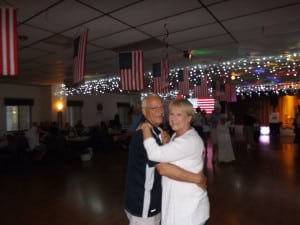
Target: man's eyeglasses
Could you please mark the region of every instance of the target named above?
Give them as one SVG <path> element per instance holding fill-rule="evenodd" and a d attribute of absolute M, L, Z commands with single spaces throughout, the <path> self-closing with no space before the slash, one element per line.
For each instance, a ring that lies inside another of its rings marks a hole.
<path fill-rule="evenodd" d="M 163 106 L 159 106 L 157 107 L 146 107 L 147 109 L 152 110 L 156 110 L 161 109 L 159 110 L 163 109 Z"/>

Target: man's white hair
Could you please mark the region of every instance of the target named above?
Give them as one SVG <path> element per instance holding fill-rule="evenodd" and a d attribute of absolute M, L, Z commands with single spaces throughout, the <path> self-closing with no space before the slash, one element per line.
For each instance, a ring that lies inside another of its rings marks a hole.
<path fill-rule="evenodd" d="M 154 93 L 150 92 L 152 93 L 148 93 L 147 96 L 144 97 L 141 104 L 142 108 L 148 107 L 147 106 L 147 99 L 150 97 L 157 97 L 161 98 L 158 94 Z"/>

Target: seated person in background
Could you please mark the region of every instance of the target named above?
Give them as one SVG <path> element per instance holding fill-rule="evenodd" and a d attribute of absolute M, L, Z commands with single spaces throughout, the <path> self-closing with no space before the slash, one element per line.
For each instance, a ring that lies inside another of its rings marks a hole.
<path fill-rule="evenodd" d="M 8 143 L 7 138 L 4 138 L 0 137 L 0 148 L 3 148 L 8 146 Z"/>
<path fill-rule="evenodd" d="M 46 136 L 45 139 L 47 150 L 48 153 L 54 155 L 59 154 L 65 152 L 65 138 L 58 128 L 58 124 L 55 122 L 53 122 L 50 127 L 49 132 Z"/>
<path fill-rule="evenodd" d="M 101 121 L 100 126 L 97 126 L 91 127 L 90 132 L 91 142 L 92 146 L 96 149 L 103 144 L 113 143 L 112 142 L 112 136 L 109 134 L 107 124 L 106 125 L 105 121 Z"/>
<path fill-rule="evenodd" d="M 77 136 L 81 136 L 83 135 L 85 130 L 85 126 L 83 124 L 81 120 L 78 120 L 74 127 L 75 131 Z"/>
<path fill-rule="evenodd" d="M 123 148 L 126 149 L 127 149 L 128 146 L 133 132 L 135 132 L 141 122 L 144 121 L 144 117 L 142 113 L 140 104 L 136 103 L 136 104 L 132 106 L 131 110 L 129 112 L 131 120 L 131 121 L 130 125 L 126 131 L 119 135 L 115 136 L 114 137 L 114 141 L 117 142 L 121 142 Z"/>
<path fill-rule="evenodd" d="M 28 151 L 31 153 L 34 160 L 41 160 L 44 156 L 46 152 L 46 147 L 45 145 L 40 143 L 39 138 L 39 129 L 37 123 L 33 123 L 31 128 L 25 133 L 25 137 L 26 137 L 29 147 Z"/>
<path fill-rule="evenodd" d="M 69 135 L 70 131 L 71 133 L 72 128 L 68 122 L 67 121 L 61 131 L 64 135 Z"/>
<path fill-rule="evenodd" d="M 140 104 L 137 103 L 133 105 L 131 111 L 130 109 L 129 115 L 131 119 L 131 121 L 130 119 L 131 124 L 129 128 L 129 129 L 130 132 L 134 132 L 138 126 L 139 124 L 143 119 L 143 115 L 142 113 Z"/>

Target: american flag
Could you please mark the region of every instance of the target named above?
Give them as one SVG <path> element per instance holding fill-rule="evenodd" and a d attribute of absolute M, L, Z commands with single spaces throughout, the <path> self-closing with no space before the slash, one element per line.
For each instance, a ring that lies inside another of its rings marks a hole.
<path fill-rule="evenodd" d="M 219 101 L 223 98 L 224 98 L 225 92 L 225 84 L 222 84 L 221 81 L 217 80 L 218 81 L 214 81 L 212 82 L 213 94 L 214 98 Z"/>
<path fill-rule="evenodd" d="M 219 96 L 219 101 L 228 101 L 228 100 L 230 97 L 230 84 L 224 83 L 226 84 L 220 84 L 219 89 L 219 93 L 218 98 Z M 228 88 L 229 86 L 229 90 Z"/>
<path fill-rule="evenodd" d="M 202 109 L 200 110 L 204 110 L 208 113 L 206 114 L 211 114 L 214 109 L 215 105 L 215 99 L 211 98 L 198 98 L 197 101 L 197 105 Z"/>
<path fill-rule="evenodd" d="M 85 62 L 86 56 L 86 49 L 88 34 L 88 30 L 86 30 L 78 37 L 74 40 L 74 47 L 73 66 L 73 83 L 75 84 L 80 82 L 83 81 L 84 77 Z"/>
<path fill-rule="evenodd" d="M 205 76 L 200 78 L 199 79 L 199 80 L 194 87 L 194 94 L 196 98 L 208 98 L 209 96 L 209 94 L 207 82 L 207 76 Z"/>
<path fill-rule="evenodd" d="M 219 101 L 233 102 L 237 102 L 236 95 L 235 85 L 231 84 L 230 82 L 226 82 L 226 83 L 221 85 L 220 88 L 221 92 L 220 90 L 221 95 L 220 93 L 219 97 Z"/>
<path fill-rule="evenodd" d="M 131 51 L 133 52 L 120 53 L 119 56 L 120 78 L 121 88 L 124 90 L 135 90 L 139 91 L 144 89 L 144 56 L 143 51 Z"/>
<path fill-rule="evenodd" d="M 188 95 L 189 93 L 189 72 L 188 68 L 184 68 L 184 70 L 180 70 L 178 73 L 178 82 L 179 80 L 178 85 L 179 93 L 183 95 Z"/>
<path fill-rule="evenodd" d="M 230 100 L 230 94 L 231 90 L 230 85 L 229 83 L 224 83 L 226 84 L 221 84 L 220 88 L 220 92 L 219 101 L 224 101 L 229 102 Z"/>
<path fill-rule="evenodd" d="M 161 63 L 156 63 L 152 65 L 153 71 L 153 91 L 156 93 L 167 93 L 169 90 L 169 84 L 168 80 L 169 74 L 169 63 L 168 59 L 162 59 Z"/>
<path fill-rule="evenodd" d="M 18 38 L 17 31 L 17 20 L 16 9 L 12 8 L 0 8 L 0 32 L 1 30 L 0 37 L 1 37 L 0 42 L 0 75 L 6 76 L 10 75 L 13 76 L 18 74 L 18 53 L 17 49 L 18 45 L 17 42 Z"/>

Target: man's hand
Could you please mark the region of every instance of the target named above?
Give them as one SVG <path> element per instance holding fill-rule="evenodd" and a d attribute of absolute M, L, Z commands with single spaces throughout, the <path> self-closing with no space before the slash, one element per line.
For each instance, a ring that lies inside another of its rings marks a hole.
<path fill-rule="evenodd" d="M 207 178 L 204 174 L 203 171 L 200 171 L 198 174 L 199 178 L 199 182 L 197 184 L 199 187 L 205 190 L 207 189 Z"/>
<path fill-rule="evenodd" d="M 162 139 L 162 143 L 165 144 L 169 142 L 170 140 L 170 136 L 166 131 L 162 131 L 161 135 Z"/>

